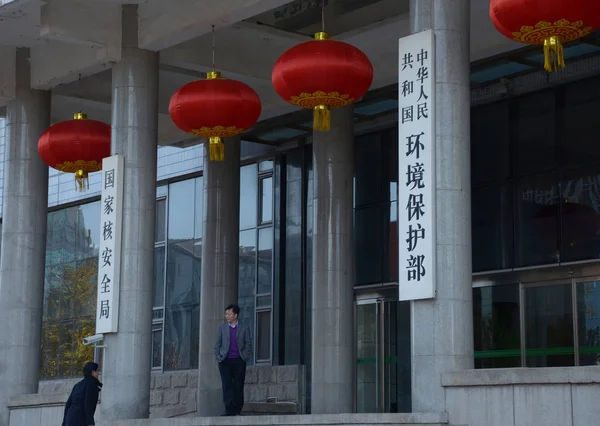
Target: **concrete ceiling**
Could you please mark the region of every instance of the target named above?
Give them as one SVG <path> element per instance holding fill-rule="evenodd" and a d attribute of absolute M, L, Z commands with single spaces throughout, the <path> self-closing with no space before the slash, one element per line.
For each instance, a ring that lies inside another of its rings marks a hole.
<path fill-rule="evenodd" d="M 174 144 L 187 137 L 171 123 L 167 110 L 170 97 L 178 87 L 204 75 L 212 66 L 212 25 L 216 25 L 216 65 L 225 77 L 238 79 L 248 84 L 258 92 L 263 103 L 262 120 L 296 110 L 277 96 L 271 84 L 271 70 L 276 60 L 286 49 L 309 39 L 310 35 L 321 28 L 320 0 L 172 0 L 121 1 L 109 0 L 0 0 L 0 56 L 10 58 L 14 46 L 31 47 L 32 85 L 37 88 L 53 90 L 52 118 L 56 121 L 70 118 L 72 113 L 84 109 L 90 116 L 110 123 L 111 78 L 110 66 L 120 59 L 120 3 L 139 3 L 139 40 L 142 47 L 160 52 L 159 144 Z M 408 34 L 408 0 L 326 0 L 325 28 L 338 39 L 351 43 L 364 51 L 373 63 L 375 72 L 374 89 L 394 84 L 397 79 L 397 39 Z M 471 0 L 471 60 L 477 60 L 522 46 L 504 38 L 493 28 L 488 15 L 488 0 Z M 12 63 L 9 59 L 0 64 L 0 106 L 11 99 Z"/>

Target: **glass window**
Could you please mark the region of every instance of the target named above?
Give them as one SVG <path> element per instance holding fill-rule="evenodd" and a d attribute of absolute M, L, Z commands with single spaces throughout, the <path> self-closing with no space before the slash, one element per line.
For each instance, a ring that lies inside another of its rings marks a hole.
<path fill-rule="evenodd" d="M 273 260 L 273 230 L 272 226 L 267 228 L 262 228 L 258 230 L 258 266 L 257 289 L 257 294 L 268 294 L 272 292 Z"/>
<path fill-rule="evenodd" d="M 194 237 L 196 239 L 200 239 L 203 235 L 203 220 L 204 200 L 204 196 L 203 177 L 199 177 L 195 179 L 195 199 L 194 222 L 194 230 L 195 228 Z"/>
<path fill-rule="evenodd" d="M 356 285 L 362 285 L 378 283 L 382 282 L 382 278 L 383 216 L 382 207 L 378 206 L 372 206 L 374 207 L 355 209 L 355 238 L 356 244 L 355 251 Z"/>
<path fill-rule="evenodd" d="M 271 357 L 271 311 L 261 311 L 256 313 L 257 319 L 256 357 L 257 361 L 268 361 Z"/>
<path fill-rule="evenodd" d="M 510 171 L 510 135 L 509 102 L 505 101 L 489 104 L 471 109 L 471 168 L 472 184 L 476 185 L 508 178 Z"/>
<path fill-rule="evenodd" d="M 267 177 L 265 178 L 261 178 L 260 182 L 261 186 L 261 198 L 260 202 L 261 216 L 261 223 L 268 223 L 272 222 L 273 218 L 273 177 Z"/>
<path fill-rule="evenodd" d="M 155 229 L 155 242 L 162 242 L 166 240 L 166 199 L 156 200 L 156 206 Z"/>
<path fill-rule="evenodd" d="M 487 270 L 498 270 L 513 267 L 513 233 L 512 196 L 508 184 L 479 187 L 472 188 L 472 240 L 473 268 L 475 272 Z"/>
<path fill-rule="evenodd" d="M 354 202 L 356 207 L 361 206 L 369 205 L 386 201 L 387 195 L 383 193 L 383 175 L 382 171 L 383 157 L 381 136 L 381 132 L 379 132 L 355 138 L 355 198 Z"/>
<path fill-rule="evenodd" d="M 257 270 L 257 263 L 256 242 L 257 234 L 256 229 L 251 229 L 240 232 L 239 241 L 240 248 L 239 259 L 238 305 L 240 306 L 240 321 L 249 326 L 251 330 L 252 336 L 254 336 L 255 297 Z"/>
<path fill-rule="evenodd" d="M 152 368 L 162 368 L 162 328 L 158 328 L 154 327 L 152 334 Z"/>
<path fill-rule="evenodd" d="M 273 164 L 274 164 L 273 160 L 267 160 L 259 163 L 259 172 L 263 172 L 273 170 Z"/>
<path fill-rule="evenodd" d="M 514 127 L 515 148 L 516 152 L 515 165 L 515 175 L 528 175 L 551 170 L 556 167 L 556 133 L 555 90 L 548 91 L 538 92 L 517 98 L 516 103 L 516 123 Z M 488 158 L 495 158 L 488 155 Z M 488 161 L 487 166 L 492 162 Z"/>
<path fill-rule="evenodd" d="M 202 209 L 202 187 L 198 179 L 190 179 L 169 185 L 168 234 L 166 273 L 164 324 L 164 370 L 175 370 L 196 368 L 198 363 L 199 315 L 200 301 L 201 259 L 202 242 L 197 237 L 198 217 L 203 215 L 197 211 Z"/>
<path fill-rule="evenodd" d="M 167 265 L 167 281 L 165 323 L 165 369 L 170 370 L 197 368 L 197 363 L 199 331 L 198 327 L 200 299 L 201 259 L 201 244 L 196 244 L 194 240 L 190 240 L 169 245 Z"/>
<path fill-rule="evenodd" d="M 600 206 L 600 169 L 597 167 L 589 169 L 580 169 L 565 173 L 561 182 L 561 203 L 555 207 L 560 208 L 561 228 L 561 261 L 565 262 L 600 258 L 600 238 L 599 234 L 600 222 L 599 210 Z"/>
<path fill-rule="evenodd" d="M 257 227 L 257 206 L 258 192 L 257 169 L 257 164 L 251 164 L 241 167 L 240 173 L 240 230 L 241 230 Z"/>
<path fill-rule="evenodd" d="M 600 313 L 598 309 L 600 306 L 600 281 L 593 281 L 591 282 L 582 282 L 576 284 L 577 304 L 577 321 L 579 353 L 579 364 L 583 366 L 596 365 L 600 365 Z"/>
<path fill-rule="evenodd" d="M 560 158 L 562 164 L 579 166 L 589 164 L 600 164 L 600 146 L 598 138 L 600 134 L 600 121 L 597 117 L 597 112 L 600 108 L 600 98 L 598 94 L 600 90 L 600 78 L 596 77 L 569 84 L 564 87 L 564 105 L 562 126 Z"/>
<path fill-rule="evenodd" d="M 521 367 L 521 361 L 519 288 L 517 284 L 486 287 L 473 288 L 473 297 L 474 335 L 475 363 L 476 368 L 500 368 Z"/>
<path fill-rule="evenodd" d="M 168 234 L 169 242 L 188 240 L 194 239 L 195 209 L 196 202 L 195 195 L 195 180 L 192 179 L 174 183 L 169 185 L 169 195 L 168 200 L 169 206 L 168 229 Z"/>
<path fill-rule="evenodd" d="M 572 287 L 570 283 L 566 284 L 529 286 L 525 288 L 525 329 L 526 367 L 546 367 L 575 366 L 574 350 Z"/>
<path fill-rule="evenodd" d="M 153 307 L 156 308 L 164 306 L 164 297 L 165 269 L 165 258 L 166 250 L 164 246 L 156 247 L 154 251 L 154 276 L 153 299 Z"/>
<path fill-rule="evenodd" d="M 515 266 L 520 267 L 556 263 L 560 260 L 558 245 L 558 207 L 559 197 L 556 173 L 549 173 L 522 179 L 518 182 L 515 194 Z"/>
<path fill-rule="evenodd" d="M 81 365 L 93 358 L 93 348 L 80 343 L 83 337 L 95 334 L 95 322 L 98 258 L 100 201 L 55 211 L 48 214 L 44 293 L 41 350 L 41 364 L 40 375 L 41 379 L 79 377 Z"/>

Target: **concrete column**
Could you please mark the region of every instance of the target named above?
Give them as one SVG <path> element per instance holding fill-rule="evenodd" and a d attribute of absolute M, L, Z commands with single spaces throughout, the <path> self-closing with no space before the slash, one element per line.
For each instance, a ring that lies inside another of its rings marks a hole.
<path fill-rule="evenodd" d="M 240 170 L 240 137 L 225 139 L 225 159 L 221 162 L 213 162 L 209 160 L 208 142 L 204 145 L 204 196 L 200 316 L 199 357 L 198 416 L 213 416 L 222 414 L 225 410 L 222 397 L 221 380 L 214 354 L 217 326 L 224 321 L 225 307 L 238 301 L 239 252 Z"/>
<path fill-rule="evenodd" d="M 314 207 L 313 262 L 312 278 L 313 282 L 312 305 L 312 368 L 311 413 L 316 414 L 349 413 L 353 411 L 354 366 L 354 340 L 353 299 L 354 273 L 353 210 L 354 142 L 353 107 L 349 106 L 331 111 L 331 130 L 327 132 L 313 132 Z"/>
<path fill-rule="evenodd" d="M 40 367 L 40 341 L 43 306 L 48 191 L 48 167 L 41 159 L 37 152 L 38 139 L 50 125 L 50 92 L 31 89 L 30 80 L 29 49 L 16 49 L 16 99 L 8 105 L 6 127 L 6 152 L 3 190 L 4 202 L 3 206 L 2 249 L 0 257 L 0 395 L 0 426 L 8 426 L 9 413 L 7 406 L 9 398 L 14 395 L 37 393 Z"/>
<path fill-rule="evenodd" d="M 107 335 L 103 373 L 104 388 L 101 407 L 103 420 L 149 418 L 149 405 L 151 358 L 152 293 L 153 287 L 155 210 L 156 196 L 158 102 L 158 53 L 137 49 L 137 5 L 124 5 L 123 10 L 123 48 L 121 61 L 112 68 L 112 153 L 125 155 L 124 175 L 125 185 L 124 189 L 119 321 L 119 333 Z"/>
<path fill-rule="evenodd" d="M 433 300 L 411 302 L 412 350 L 412 408 L 414 412 L 445 412 L 445 395 L 440 380 L 441 373 L 473 368 L 472 266 L 471 235 L 470 131 L 470 84 L 469 80 L 470 50 L 470 0 L 410 0 L 410 20 L 412 33 L 434 28 L 436 39 L 436 122 L 437 272 L 437 297 Z"/>

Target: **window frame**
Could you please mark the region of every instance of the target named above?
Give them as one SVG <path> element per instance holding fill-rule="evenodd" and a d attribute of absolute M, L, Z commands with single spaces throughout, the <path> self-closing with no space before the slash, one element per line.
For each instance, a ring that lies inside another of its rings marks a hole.
<path fill-rule="evenodd" d="M 165 206 L 165 211 L 163 227 L 164 227 L 164 241 L 156 241 L 156 229 L 154 235 L 155 235 L 154 252 L 155 254 L 157 248 L 163 248 L 165 253 L 164 257 L 163 274 L 163 296 L 162 298 L 163 302 L 162 306 L 153 306 L 152 331 L 152 337 L 155 331 L 161 331 L 161 349 L 160 366 L 154 366 L 153 352 L 154 348 L 153 343 L 151 346 L 151 370 L 154 371 L 164 372 L 164 363 L 165 317 L 166 291 L 168 256 L 167 244 L 168 238 L 168 221 L 169 213 L 168 192 L 168 186 L 165 186 L 167 189 L 166 191 L 160 191 L 161 186 L 157 188 L 156 207 L 159 203 L 163 202 Z M 157 225 L 155 220 L 155 226 Z"/>
<path fill-rule="evenodd" d="M 273 320 L 274 266 L 275 258 L 274 207 L 274 203 L 275 199 L 274 194 L 275 185 L 274 178 L 274 168 L 261 170 L 260 161 L 257 166 L 257 180 L 258 184 L 257 199 L 257 225 L 255 229 L 255 239 L 257 248 L 255 261 L 256 263 L 254 313 L 253 315 L 255 327 L 253 339 L 254 343 L 254 356 L 255 364 L 260 365 L 270 365 L 273 361 L 273 325 Z M 258 293 L 259 255 L 260 248 L 259 243 L 259 237 L 260 229 L 272 228 L 272 233 L 271 268 L 271 285 L 270 292 L 266 293 Z M 258 359 L 258 346 L 259 342 L 258 337 L 259 333 L 258 326 L 258 315 L 265 312 L 269 313 L 270 326 L 269 333 L 269 359 Z M 271 179 L 271 193 L 272 193 L 270 209 L 271 209 L 271 220 L 262 222 L 263 212 L 266 206 L 263 205 L 263 182 L 268 179 Z M 270 296 L 270 304 L 258 306 L 258 299 L 266 296 Z"/>

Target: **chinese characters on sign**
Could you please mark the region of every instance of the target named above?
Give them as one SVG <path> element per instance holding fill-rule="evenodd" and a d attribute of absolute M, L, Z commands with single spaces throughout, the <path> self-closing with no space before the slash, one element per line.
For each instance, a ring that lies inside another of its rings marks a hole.
<path fill-rule="evenodd" d="M 434 36 L 432 31 L 424 31 L 399 40 L 399 178 L 398 210 L 399 254 L 399 299 L 403 301 L 434 298 L 436 273 L 435 268 L 435 239 L 436 235 L 435 222 L 435 195 L 436 191 L 435 172 L 435 65 Z"/>
<path fill-rule="evenodd" d="M 118 331 L 118 314 L 121 244 L 122 205 L 123 201 L 123 178 L 124 160 L 123 156 L 115 155 L 103 159 L 100 228 L 100 240 L 98 266 L 98 280 L 96 326 L 96 334 L 105 333 L 113 333 Z"/>

